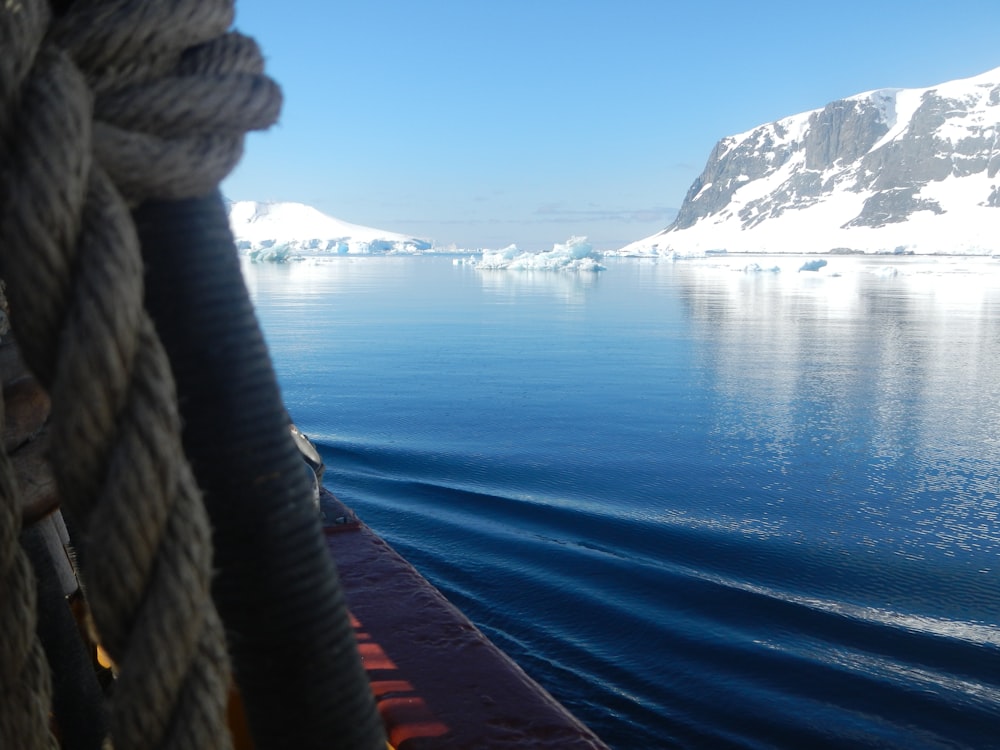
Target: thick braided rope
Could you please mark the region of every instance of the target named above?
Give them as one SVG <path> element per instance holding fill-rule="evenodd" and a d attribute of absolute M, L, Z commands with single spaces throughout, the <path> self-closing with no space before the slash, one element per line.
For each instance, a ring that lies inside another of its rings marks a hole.
<path fill-rule="evenodd" d="M 29 364 L 53 395 L 52 457 L 63 501 L 83 532 L 79 540 L 96 624 L 104 645 L 121 666 L 110 716 L 115 747 L 225 747 L 228 743 L 224 718 L 228 674 L 221 625 L 209 598 L 210 538 L 207 520 L 181 448 L 169 366 L 142 306 L 142 272 L 137 241 L 126 209 L 102 170 L 90 160 L 89 96 L 84 82 L 65 54 L 42 47 L 22 89 L 17 132 L 24 134 L 8 157 L 3 176 L 2 260 L 10 291 L 15 332 Z"/>
<path fill-rule="evenodd" d="M 263 59 L 254 40 L 235 33 L 225 33 L 233 19 L 233 0 L 75 0 L 67 13 L 54 21 L 50 36 L 66 49 L 86 76 L 95 97 L 93 142 L 95 155 L 131 206 L 150 198 L 168 200 L 203 196 L 214 190 L 242 156 L 244 134 L 249 130 L 266 128 L 276 121 L 281 105 L 280 89 L 263 74 Z"/>
<path fill-rule="evenodd" d="M 165 5 L 137 0 L 109 2 L 78 0 L 46 29 L 45 1 L 7 0 L 0 12 L 0 271 L 8 283 L 14 329 L 26 360 L 52 394 L 52 458 L 64 506 L 78 526 L 84 577 L 99 635 L 120 669 L 110 716 L 115 748 L 203 748 L 229 745 L 223 714 L 229 678 L 222 629 L 208 591 L 211 553 L 209 524 L 182 449 L 173 383 L 167 359 L 143 306 L 141 255 L 126 203 L 201 194 L 213 189 L 238 158 L 245 129 L 271 124 L 281 103 L 275 86 L 259 75 L 260 57 L 251 41 L 223 33 L 233 18 L 229 2 L 178 0 Z M 191 81 L 194 74 L 216 77 L 215 96 Z"/>
<path fill-rule="evenodd" d="M 56 747 L 56 743 L 49 730 L 49 715 L 51 708 L 51 675 L 36 633 L 36 592 L 34 574 L 18 539 L 21 526 L 21 503 L 12 465 L 6 454 L 0 449 L 0 748 L 25 748 L 31 750 Z M 31 58 L 19 53 L 37 44 L 46 20 L 44 8 L 25 8 L 0 25 L 0 71 L 0 106 L 11 100 L 11 83 L 20 80 Z M 0 140 L 8 124 L 5 105 L 0 107 Z M 6 162 L 0 162 L 0 172 L 6 171 Z"/>
<path fill-rule="evenodd" d="M 0 748 L 22 748 L 29 750 L 57 747 L 56 742 L 49 730 L 49 715 L 51 700 L 51 681 L 48 665 L 36 634 L 36 591 L 33 573 L 29 562 L 18 541 L 21 524 L 21 511 L 13 468 L 6 454 L 0 449 L 0 635 Z"/>

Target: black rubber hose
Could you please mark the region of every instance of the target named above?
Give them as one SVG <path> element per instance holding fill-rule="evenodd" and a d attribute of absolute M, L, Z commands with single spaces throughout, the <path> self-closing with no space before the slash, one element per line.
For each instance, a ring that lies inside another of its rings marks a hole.
<path fill-rule="evenodd" d="M 318 748 L 385 749 L 384 732 L 357 649 L 336 570 L 326 547 L 303 461 L 289 433 L 289 420 L 241 272 L 223 201 L 218 193 L 202 199 L 146 203 L 133 212 L 147 268 L 146 304 L 169 356 L 177 384 L 186 451 L 203 492 L 213 528 L 216 576 L 212 592 L 224 623 L 237 682 L 247 710 L 249 727 L 258 750 Z"/>

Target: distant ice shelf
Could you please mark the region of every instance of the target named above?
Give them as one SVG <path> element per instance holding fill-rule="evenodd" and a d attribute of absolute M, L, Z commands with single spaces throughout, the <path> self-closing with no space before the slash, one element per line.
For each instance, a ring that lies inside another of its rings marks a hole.
<path fill-rule="evenodd" d="M 276 202 L 241 201 L 229 203 L 229 221 L 238 250 L 252 261 L 287 262 L 313 256 L 391 254 L 418 254 L 434 250 L 432 243 L 425 239 L 349 223 L 329 216 L 308 205 L 291 202 Z"/>

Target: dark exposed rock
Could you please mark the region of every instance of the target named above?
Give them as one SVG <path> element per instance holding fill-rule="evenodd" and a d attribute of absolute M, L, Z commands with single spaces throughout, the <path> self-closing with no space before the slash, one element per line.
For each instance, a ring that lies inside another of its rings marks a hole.
<path fill-rule="evenodd" d="M 884 120 L 881 109 L 872 100 L 841 100 L 827 105 L 824 109 L 811 115 L 802 143 L 805 153 L 805 170 L 823 170 L 838 162 L 853 162 L 870 150 L 880 138 L 888 132 L 888 127 Z"/>
<path fill-rule="evenodd" d="M 716 145 L 703 173 L 692 185 L 672 226 L 676 228 L 687 228 L 701 217 L 721 211 L 730 203 L 733 193 L 747 182 L 768 176 L 785 163 L 792 152 L 781 144 L 775 131 L 776 125 L 768 125 L 757 129 L 734 148 L 735 138 L 724 138 Z"/>
<path fill-rule="evenodd" d="M 867 199 L 861 212 L 857 217 L 844 225 L 846 227 L 879 227 L 891 223 L 896 223 L 904 221 L 913 213 L 917 211 L 928 210 L 940 215 L 944 211 L 936 201 L 916 198 L 917 187 L 911 187 L 886 190 L 875 194 Z"/>

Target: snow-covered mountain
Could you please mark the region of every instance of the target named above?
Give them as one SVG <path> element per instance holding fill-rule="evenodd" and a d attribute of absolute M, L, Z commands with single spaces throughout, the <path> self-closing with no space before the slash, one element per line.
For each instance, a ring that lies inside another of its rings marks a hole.
<path fill-rule="evenodd" d="M 289 202 L 272 203 L 251 201 L 241 201 L 228 203 L 230 225 L 238 248 L 254 260 L 284 261 L 298 257 L 328 254 L 364 254 L 417 253 L 430 250 L 432 246 L 428 240 L 348 223 L 329 216 L 305 204 Z"/>
<path fill-rule="evenodd" d="M 898 252 L 983 254 L 1000 252 L 1000 72 L 999 68 L 980 75 L 921 89 L 884 89 L 866 92 L 720 140 L 715 147 L 701 176 L 693 183 L 674 222 L 662 232 L 621 249 L 619 254 L 700 254 L 717 249 L 732 252 Z"/>

